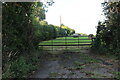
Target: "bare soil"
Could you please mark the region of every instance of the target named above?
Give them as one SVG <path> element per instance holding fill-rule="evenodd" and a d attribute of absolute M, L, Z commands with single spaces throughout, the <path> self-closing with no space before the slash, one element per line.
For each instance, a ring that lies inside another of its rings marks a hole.
<path fill-rule="evenodd" d="M 80 52 L 70 52 L 72 51 L 63 52 L 60 54 L 50 54 L 52 55 L 48 57 L 42 64 L 42 66 L 40 66 L 40 68 L 31 75 L 30 78 L 114 78 L 115 76 L 115 72 L 119 71 L 118 70 L 118 61 L 115 59 L 108 58 L 107 56 L 103 56 L 101 55 L 95 54 L 88 48 L 83 48 L 85 49 L 81 49 Z"/>

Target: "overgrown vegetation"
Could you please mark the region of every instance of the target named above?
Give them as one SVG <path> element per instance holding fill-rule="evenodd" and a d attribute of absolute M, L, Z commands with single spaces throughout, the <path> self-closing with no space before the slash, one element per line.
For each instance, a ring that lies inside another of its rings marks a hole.
<path fill-rule="evenodd" d="M 24 77 L 30 72 L 35 69 L 36 69 L 35 64 L 36 63 L 42 60 L 42 59 L 37 58 L 40 57 L 44 54 L 40 51 L 40 53 L 35 53 L 37 49 L 38 50 L 39 50 L 38 45 L 40 41 L 48 40 L 56 38 L 57 36 L 70 35 L 74 33 L 75 31 L 66 26 L 62 25 L 61 26 L 61 27 L 49 24 L 45 21 L 44 22 L 45 16 L 46 9 L 45 11 L 45 9 L 47 4 L 51 6 L 53 2 L 51 1 L 49 2 L 45 2 L 47 3 L 46 5 L 44 4 L 41 2 L 7 2 L 3 3 L 2 8 L 3 12 L 2 10 L 2 47 L 3 50 L 2 55 L 2 59 L 3 65 L 2 63 L 3 71 L 3 78 L 7 78 Z M 34 53 L 36 55 L 32 56 L 30 56 Z M 34 56 L 37 55 L 39 56 Z"/>
<path fill-rule="evenodd" d="M 29 77 L 32 73 L 38 69 L 38 67 L 40 67 L 42 62 L 44 62 L 47 58 L 43 56 L 49 56 L 49 54 L 44 52 L 40 50 L 36 51 L 34 51 L 34 52 L 28 55 L 22 55 L 20 56 L 16 59 L 9 61 L 5 63 L 6 66 L 7 67 L 2 69 L 6 69 L 2 76 L 4 78 L 25 78 Z"/>
<path fill-rule="evenodd" d="M 120 55 L 119 52 L 120 54 L 120 35 L 119 37 L 120 33 L 120 2 L 106 2 L 102 3 L 103 7 L 103 11 L 106 17 L 106 20 L 103 22 L 99 22 L 97 27 L 97 31 L 96 38 L 93 44 L 93 49 L 94 49 L 100 53 L 104 53 L 102 54 L 109 52 L 107 53 L 111 53 L 115 55 Z"/>
<path fill-rule="evenodd" d="M 98 22 L 97 31 L 96 38 L 93 43 L 92 49 L 94 49 L 94 51 L 99 52 L 97 53 L 109 55 L 112 54 L 118 57 L 117 59 L 119 60 L 120 54 L 120 1 L 118 2 L 106 2 L 102 3 L 103 7 L 103 11 L 105 16 L 106 16 L 106 20 L 103 22 Z M 116 79 L 119 79 L 120 75 L 119 74 L 119 70 L 116 75 Z"/>
<path fill-rule="evenodd" d="M 38 68 L 37 67 L 37 66 L 39 62 L 43 60 L 43 58 L 46 54 L 43 53 L 41 48 L 38 47 L 38 46 L 42 41 L 51 40 L 56 38 L 59 36 L 64 37 L 62 36 L 67 36 L 72 35 L 76 31 L 64 25 L 58 26 L 50 24 L 48 24 L 45 20 L 45 14 L 46 10 L 45 9 L 47 6 L 41 2 L 8 2 L 10 3 L 5 2 L 2 6 L 2 32 L 2 64 L 3 78 L 20 78 L 29 76 L 27 75 Z M 93 44 L 92 48 L 100 53 L 111 53 L 115 55 L 120 56 L 120 9 L 120 2 L 108 2 L 110 3 L 105 2 L 104 4 L 103 2 L 103 7 L 106 18 L 107 19 L 103 22 L 99 22 L 97 28 L 97 33 L 96 38 L 93 42 Z M 93 62 L 98 62 L 97 60 L 88 58 L 88 62 L 92 63 Z M 53 1 L 51 1 L 46 3 L 50 6 L 53 4 Z M 116 73 L 117 77 L 118 80 L 119 78 L 119 73 L 120 72 Z M 78 66 L 77 69 L 81 69 L 84 67 Z M 53 73 L 52 76 L 57 75 L 57 73 Z M 83 33 L 80 34 L 86 36 L 86 34 L 81 34 Z M 60 41 L 64 43 L 66 42 L 64 41 Z M 44 41 L 43 44 L 45 44 Z M 77 61 L 76 64 L 78 64 Z M 85 42 L 87 41 L 82 41 Z M 68 59 L 70 58 L 69 56 Z"/>

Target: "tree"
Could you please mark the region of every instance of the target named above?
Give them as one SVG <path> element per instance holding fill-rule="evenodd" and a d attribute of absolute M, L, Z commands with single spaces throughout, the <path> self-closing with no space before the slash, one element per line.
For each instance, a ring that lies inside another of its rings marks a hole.
<path fill-rule="evenodd" d="M 103 22 L 99 22 L 97 28 L 96 43 L 100 44 L 99 45 L 98 47 L 100 48 L 101 46 L 104 47 L 105 47 L 109 50 L 107 51 L 116 52 L 113 54 L 118 54 L 120 46 L 120 36 L 119 38 L 120 32 L 120 2 L 105 2 L 101 4 L 103 5 L 103 11 L 106 17 L 106 20 Z"/>

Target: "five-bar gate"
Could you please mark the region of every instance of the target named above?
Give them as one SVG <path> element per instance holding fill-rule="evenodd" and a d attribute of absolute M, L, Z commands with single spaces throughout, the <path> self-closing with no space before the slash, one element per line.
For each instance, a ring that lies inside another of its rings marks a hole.
<path fill-rule="evenodd" d="M 69 36 L 65 37 L 59 37 L 55 39 L 41 42 L 39 46 L 43 48 L 43 50 L 50 51 L 54 52 L 52 51 L 59 51 L 57 52 L 65 50 L 73 51 L 77 52 L 81 50 L 81 48 L 85 47 L 89 47 L 93 44 L 92 43 L 93 40 L 87 36 L 74 37 L 72 36 Z"/>

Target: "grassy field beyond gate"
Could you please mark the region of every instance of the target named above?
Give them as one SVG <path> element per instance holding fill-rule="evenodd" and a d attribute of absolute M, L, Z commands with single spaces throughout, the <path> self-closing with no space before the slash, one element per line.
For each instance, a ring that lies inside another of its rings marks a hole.
<path fill-rule="evenodd" d="M 81 46 L 82 47 L 88 47 L 92 46 L 88 44 L 92 44 L 91 43 L 92 40 L 90 39 L 86 36 L 87 37 L 82 36 L 80 37 L 60 37 L 53 40 L 44 41 L 39 44 L 41 46 L 43 46 L 41 47 L 45 50 L 51 51 L 55 51 L 62 50 L 62 51 L 66 50 L 73 51 L 78 51 L 76 52 L 80 51 Z M 83 44 L 82 46 L 80 45 Z M 89 45 L 86 45 L 87 44 Z"/>

